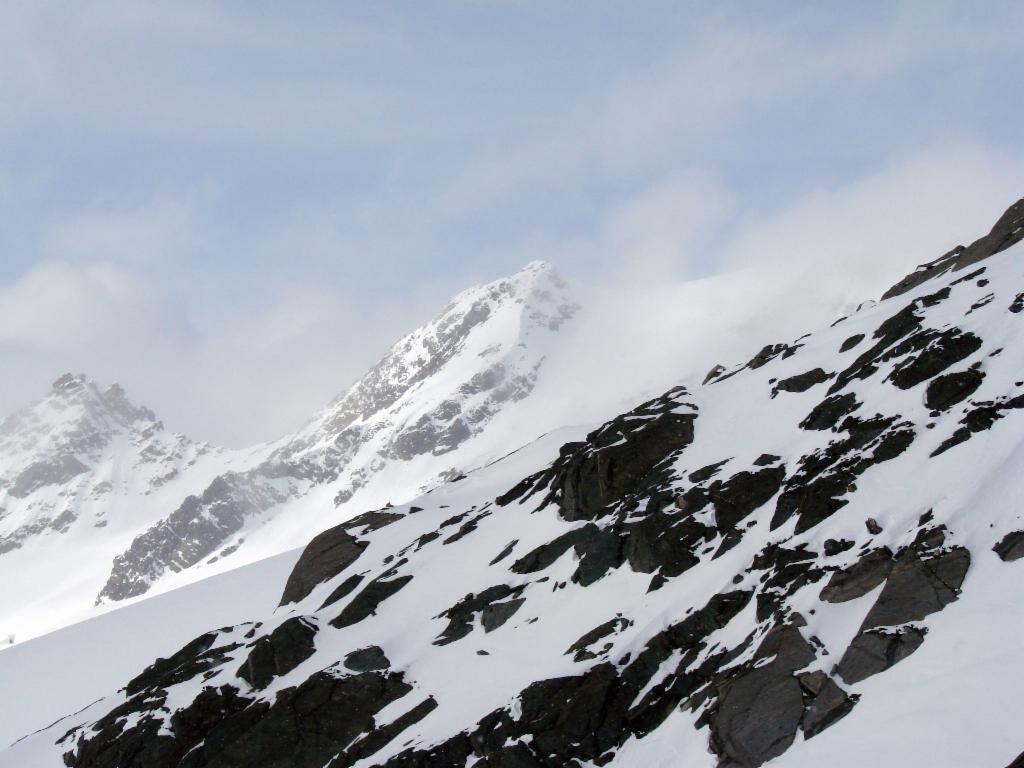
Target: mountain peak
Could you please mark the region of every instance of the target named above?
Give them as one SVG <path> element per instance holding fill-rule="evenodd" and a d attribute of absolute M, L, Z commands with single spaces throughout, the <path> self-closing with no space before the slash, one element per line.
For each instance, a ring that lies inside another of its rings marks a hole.
<path fill-rule="evenodd" d="M 53 382 L 48 397 L 42 401 L 63 410 L 70 406 L 78 406 L 84 410 L 84 415 L 93 419 L 112 420 L 128 426 L 136 422 L 152 423 L 156 421 L 156 416 L 153 411 L 144 406 L 137 406 L 129 399 L 125 390 L 120 384 L 115 383 L 103 389 L 83 373 L 69 373 L 62 374 Z"/>
<path fill-rule="evenodd" d="M 74 392 L 80 389 L 88 383 L 86 375 L 82 373 L 76 374 L 68 372 L 56 379 L 51 386 L 51 394 L 60 394 Z"/>
<path fill-rule="evenodd" d="M 512 278 L 513 280 L 518 278 L 531 280 L 544 279 L 562 282 L 561 278 L 556 267 L 549 262 L 542 260 L 533 260 L 524 265 Z"/>

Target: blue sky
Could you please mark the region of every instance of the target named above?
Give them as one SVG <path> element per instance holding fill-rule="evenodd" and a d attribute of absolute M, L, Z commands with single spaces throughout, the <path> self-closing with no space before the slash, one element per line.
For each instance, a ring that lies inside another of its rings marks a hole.
<path fill-rule="evenodd" d="M 978 234 L 1020 193 L 1024 6 L 1018 3 L 687 3 L 681 2 L 137 3 L 70 4 L 39 1 L 6 3 L 0 11 L 0 401 L 4 413 L 38 395 L 66 368 L 121 382 L 174 426 L 202 437 L 234 444 L 277 436 L 357 376 L 399 335 L 425 320 L 457 289 L 514 271 L 532 258 L 548 258 L 575 280 L 609 284 L 694 278 L 758 261 L 783 269 L 802 258 L 818 261 L 823 272 L 856 274 L 865 287 L 892 281 L 903 268 Z"/>

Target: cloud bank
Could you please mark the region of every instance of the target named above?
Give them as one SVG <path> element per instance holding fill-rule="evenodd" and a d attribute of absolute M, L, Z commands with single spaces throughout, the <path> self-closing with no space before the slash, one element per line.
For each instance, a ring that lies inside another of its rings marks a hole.
<path fill-rule="evenodd" d="M 65 369 L 120 382 L 176 429 L 233 446 L 277 437 L 359 376 L 399 335 L 424 322 L 458 289 L 514 271 L 535 257 L 554 261 L 596 307 L 564 363 L 566 373 L 609 365 L 643 387 L 794 334 L 888 285 L 909 269 L 982 232 L 1021 191 L 1020 102 L 1011 98 L 1024 57 L 1015 36 L 1024 12 L 1015 2 L 978 9 L 943 3 L 866 4 L 848 9 L 793 4 L 764 13 L 745 4 L 650 3 L 642 14 L 612 2 L 571 9 L 531 3 L 347 8 L 317 3 L 286 11 L 267 6 L 252 14 L 226 3 L 110 3 L 87 12 L 44 1 L 5 5 L 0 23 L 0 413 L 36 398 Z"/>

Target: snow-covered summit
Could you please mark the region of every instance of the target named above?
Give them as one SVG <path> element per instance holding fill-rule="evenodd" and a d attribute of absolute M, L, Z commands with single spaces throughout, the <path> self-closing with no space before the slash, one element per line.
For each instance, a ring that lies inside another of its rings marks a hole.
<path fill-rule="evenodd" d="M 451 371 L 455 376 L 473 374 L 460 386 L 462 395 L 497 389 L 497 396 L 515 397 L 517 384 L 511 379 L 526 374 L 539 362 L 536 351 L 528 348 L 532 338 L 549 331 L 556 331 L 578 309 L 569 297 L 567 286 L 551 264 L 534 260 L 513 276 L 462 291 L 429 323 L 401 338 L 365 376 L 330 403 L 292 441 L 292 447 L 312 444 L 317 440 L 334 440 L 356 421 L 366 421 L 422 388 L 424 382 L 437 374 L 456 357 L 460 358 L 459 369 Z"/>
<path fill-rule="evenodd" d="M 103 388 L 83 375 L 67 373 L 56 380 L 47 396 L 1 421 L 0 424 L 0 551 L 17 547 L 27 536 L 44 533 L 46 529 L 66 530 L 78 517 L 88 499 L 101 499 L 130 485 L 146 494 L 166 483 L 199 456 L 211 450 L 205 445 L 195 444 L 183 435 L 169 433 L 149 408 L 134 405 L 119 384 Z M 115 469 L 131 470 L 115 488 Z M 96 515 L 104 516 L 101 507 Z"/>
<path fill-rule="evenodd" d="M 83 374 L 67 373 L 55 381 L 46 397 L 0 421 L 0 460 L 8 471 L 22 462 L 64 455 L 80 455 L 84 457 L 96 457 L 118 433 L 135 430 L 139 427 L 162 427 L 148 408 L 135 406 L 129 401 L 122 387 L 116 384 L 103 390 Z"/>
<path fill-rule="evenodd" d="M 211 466 L 222 468 L 226 453 L 167 430 L 150 409 L 134 404 L 120 385 L 105 387 L 81 374 L 65 374 L 56 380 L 46 396 L 0 421 L 0 578 L 5 586 L 0 599 L 0 637 L 21 639 L 82 617 L 90 604 L 85 592 L 98 590 L 112 558 L 133 536 L 157 520 L 170 501 L 195 491 L 192 483 L 208 483 Z"/>
<path fill-rule="evenodd" d="M 202 493 L 186 498 L 162 520 L 138 536 L 116 560 L 100 599 L 114 601 L 143 594 L 160 580 L 188 569 L 188 581 L 205 569 L 236 566 L 302 544 L 309 534 L 372 507 L 408 499 L 486 460 L 475 443 L 499 413 L 507 412 L 533 392 L 548 352 L 549 340 L 577 312 L 568 287 L 551 265 L 533 261 L 515 275 L 461 292 L 429 323 L 400 339 L 364 377 L 313 417 L 302 429 L 270 446 L 266 456 L 244 471 L 236 470 L 217 476 Z M 528 442 L 534 434 L 509 435 L 502 441 Z"/>

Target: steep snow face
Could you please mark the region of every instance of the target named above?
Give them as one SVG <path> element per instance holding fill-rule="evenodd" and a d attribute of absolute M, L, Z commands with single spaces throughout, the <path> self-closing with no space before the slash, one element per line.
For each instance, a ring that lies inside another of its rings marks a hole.
<path fill-rule="evenodd" d="M 952 270 L 791 343 L 768 346 L 747 363 L 678 386 L 588 432 L 561 431 L 411 502 L 358 516 L 311 540 L 283 585 L 278 610 L 201 635 L 168 658 L 159 659 L 111 695 L 0 753 L 0 766 L 162 768 L 189 766 L 478 766 L 711 766 L 1008 765 L 1024 748 L 1017 723 L 1024 668 L 1017 662 L 1024 617 L 1016 587 L 1024 558 L 1024 445 L 1020 437 L 1024 407 L 1024 245 Z"/>
<path fill-rule="evenodd" d="M 167 430 L 149 409 L 133 405 L 118 384 L 104 389 L 80 375 L 67 374 L 56 381 L 47 397 L 0 422 L 0 578 L 5 586 L 0 595 L 0 643 L 13 642 L 82 617 L 88 610 L 113 556 L 136 534 L 159 519 L 171 499 L 180 499 L 223 468 L 230 455 Z"/>
<path fill-rule="evenodd" d="M 183 501 L 172 513 L 137 537 L 114 561 L 112 572 L 100 595 L 102 600 L 121 600 L 144 594 L 158 581 L 165 589 L 219 569 L 236 566 L 302 544 L 312 533 L 366 508 L 408 499 L 493 457 L 482 454 L 474 443 L 497 413 L 508 410 L 530 395 L 538 379 L 553 335 L 576 311 L 566 287 L 550 265 L 534 261 L 513 277 L 468 290 L 456 297 L 431 323 L 401 339 L 367 375 L 313 418 L 301 431 L 275 444 L 265 460 L 245 471 L 221 474 L 200 493 Z M 515 447 L 535 436 L 511 434 L 501 444 Z"/>

